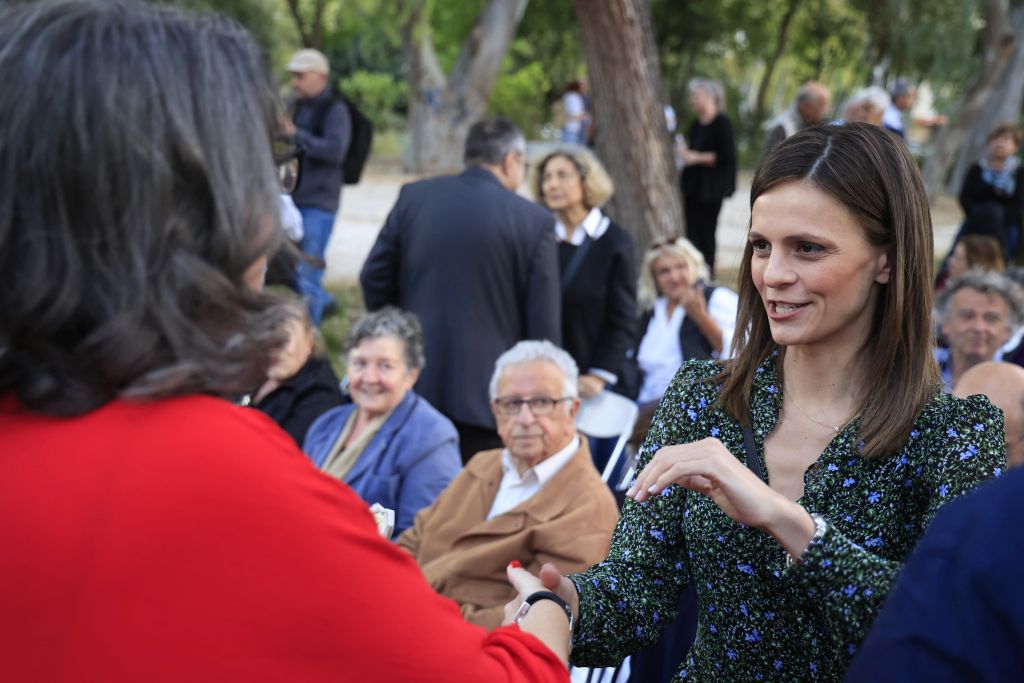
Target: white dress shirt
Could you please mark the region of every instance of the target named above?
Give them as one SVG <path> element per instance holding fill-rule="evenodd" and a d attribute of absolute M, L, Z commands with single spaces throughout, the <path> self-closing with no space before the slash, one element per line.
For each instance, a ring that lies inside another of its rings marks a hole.
<path fill-rule="evenodd" d="M 590 236 L 594 240 L 599 239 L 607 230 L 610 224 L 610 219 L 602 213 L 600 209 L 595 207 L 591 209 L 580 225 L 583 229 L 574 230 L 571 240 L 567 236 L 567 229 L 561 221 L 556 219 L 555 230 L 557 240 L 561 242 L 568 242 L 575 246 L 579 246 L 583 243 L 585 236 Z"/>
<path fill-rule="evenodd" d="M 530 468 L 520 475 L 515 462 L 507 448 L 502 452 L 501 459 L 503 474 L 497 493 L 487 518 L 489 520 L 518 506 L 533 496 L 573 458 L 580 446 L 579 436 L 574 436 L 564 448 Z"/>
<path fill-rule="evenodd" d="M 662 396 L 684 360 L 679 343 L 679 333 L 686 316 L 685 308 L 676 305 L 670 317 L 667 311 L 667 300 L 660 296 L 655 302 L 652 316 L 637 352 L 637 362 L 644 377 L 637 400 L 639 404 L 657 400 Z M 712 358 L 728 358 L 735 329 L 738 304 L 738 295 L 728 288 L 719 286 L 711 294 L 708 303 L 708 313 L 722 330 L 722 351 L 712 352 Z"/>

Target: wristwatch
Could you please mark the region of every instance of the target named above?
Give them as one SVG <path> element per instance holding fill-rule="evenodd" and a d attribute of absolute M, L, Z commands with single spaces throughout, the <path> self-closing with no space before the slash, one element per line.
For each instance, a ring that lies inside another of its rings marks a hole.
<path fill-rule="evenodd" d="M 827 529 L 827 522 L 821 515 L 814 513 L 809 513 L 815 524 L 815 530 L 813 535 L 808 544 L 799 557 L 795 557 L 786 552 L 786 569 L 801 564 L 806 558 L 811 550 L 820 543 Z"/>
<path fill-rule="evenodd" d="M 556 603 L 563 611 L 568 619 L 570 638 L 571 640 L 574 621 L 572 608 L 568 603 L 553 592 L 549 591 L 538 591 L 527 596 L 514 617 L 514 623 L 519 623 L 526 615 L 534 603 L 540 600 L 550 600 Z"/>

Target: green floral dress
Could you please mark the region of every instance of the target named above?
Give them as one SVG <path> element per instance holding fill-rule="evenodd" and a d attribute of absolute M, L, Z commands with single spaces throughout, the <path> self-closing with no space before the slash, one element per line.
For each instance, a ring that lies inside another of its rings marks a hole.
<path fill-rule="evenodd" d="M 709 498 L 674 485 L 642 504 L 627 500 L 606 561 L 572 577 L 580 596 L 580 617 L 573 638 L 572 663 L 582 666 L 609 666 L 657 638 L 662 628 L 674 619 L 678 592 L 692 580 L 699 595 L 699 625 L 696 639 L 675 680 L 714 681 L 838 681 L 871 624 L 904 561 L 938 508 L 992 476 L 998 476 L 1005 465 L 1002 415 L 983 396 L 962 399 L 939 393 L 924 408 L 904 446 L 889 459 L 867 461 L 858 456 L 857 420 L 838 435 L 805 473 L 802 506 L 825 517 L 828 529 L 804 562 L 787 569 L 784 550 L 770 535 L 731 520 Z M 639 459 L 641 469 L 660 447 L 717 436 L 735 456 L 745 461 L 742 427 L 713 405 L 719 388 L 706 380 L 720 369 L 712 360 L 686 362 L 662 399 Z M 775 372 L 775 357 L 770 357 L 758 368 L 751 399 L 754 438 L 763 464 L 763 442 L 779 420 L 783 394 Z"/>

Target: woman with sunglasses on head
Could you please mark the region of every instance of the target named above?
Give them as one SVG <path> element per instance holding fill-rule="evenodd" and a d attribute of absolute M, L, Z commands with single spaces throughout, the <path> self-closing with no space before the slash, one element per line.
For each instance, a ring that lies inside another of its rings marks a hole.
<path fill-rule="evenodd" d="M 639 300 L 643 310 L 638 320 L 634 347 L 629 350 L 624 391 L 642 405 L 658 402 L 680 366 L 688 359 L 728 358 L 736 323 L 737 295 L 728 288 L 709 282 L 709 272 L 703 256 L 688 239 L 678 237 L 670 240 L 653 244 L 644 255 L 639 282 Z"/>
<path fill-rule="evenodd" d="M 532 185 L 536 199 L 555 214 L 562 293 L 562 345 L 580 367 L 579 392 L 582 399 L 591 398 L 619 380 L 627 348 L 631 342 L 636 303 L 634 247 L 629 234 L 602 212 L 601 207 L 612 197 L 614 186 L 605 169 L 588 149 L 573 146 L 560 149 L 544 157 L 537 166 Z"/>
<path fill-rule="evenodd" d="M 7 283 L 0 291 L 0 641 L 0 679 L 8 681 L 565 681 L 570 620 L 557 601 L 537 596 L 538 580 L 515 576 L 517 589 L 535 600 L 518 624 L 487 632 L 464 621 L 456 605 L 435 595 L 410 557 L 381 537 L 366 505 L 346 486 L 316 472 L 291 439 L 265 416 L 229 401 L 263 379 L 288 318 L 279 300 L 258 290 L 267 255 L 278 238 L 279 189 L 270 148 L 276 101 L 258 49 L 246 33 L 230 22 L 137 2 L 69 0 L 9 5 L 0 10 L 0 71 L 13 81 L 0 92 L 0 264 Z"/>
<path fill-rule="evenodd" d="M 692 583 L 700 601 L 697 639 L 678 671 L 677 680 L 716 681 L 788 680 L 839 681 L 912 549 L 939 507 L 1005 468 L 1002 416 L 983 395 L 960 399 L 943 393 L 932 352 L 931 317 L 933 244 L 929 208 L 916 163 L 899 138 L 865 123 L 812 128 L 793 135 L 769 153 L 755 175 L 751 192 L 751 225 L 740 271 L 739 320 L 751 322 L 733 360 L 687 360 L 667 390 L 639 456 L 640 474 L 629 491 L 607 560 L 578 575 L 562 578 L 552 565 L 541 568 L 540 580 L 574 606 L 578 617 L 571 660 L 577 664 L 606 667 L 654 640 L 675 614 L 677 594 Z"/>

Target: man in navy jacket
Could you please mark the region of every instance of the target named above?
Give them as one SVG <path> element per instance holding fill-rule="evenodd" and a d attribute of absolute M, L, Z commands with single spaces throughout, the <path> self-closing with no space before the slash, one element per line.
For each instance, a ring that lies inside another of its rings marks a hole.
<path fill-rule="evenodd" d="M 560 289 L 553 215 L 515 193 L 527 170 L 524 135 L 513 123 L 502 119 L 485 119 L 471 126 L 464 150 L 465 171 L 457 175 L 432 178 L 405 185 L 363 267 L 360 279 L 367 308 L 372 311 L 390 304 L 417 314 L 424 328 L 426 363 L 415 390 L 456 424 L 464 463 L 476 452 L 501 447 L 487 395 L 488 380 L 498 356 L 522 339 L 547 339 L 560 344 Z"/>

